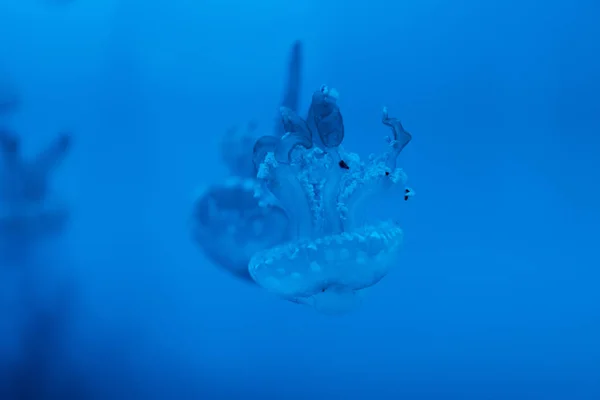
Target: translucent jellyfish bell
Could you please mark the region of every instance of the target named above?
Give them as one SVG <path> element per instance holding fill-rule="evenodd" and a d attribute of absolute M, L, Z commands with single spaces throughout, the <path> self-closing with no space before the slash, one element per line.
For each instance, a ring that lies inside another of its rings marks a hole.
<path fill-rule="evenodd" d="M 290 240 L 255 254 L 248 267 L 251 277 L 262 287 L 288 300 L 312 306 L 321 312 L 334 313 L 352 310 L 360 304 L 363 291 L 379 282 L 399 261 L 403 232 L 395 221 L 371 221 L 366 216 L 365 209 L 388 189 L 397 185 L 404 186 L 407 177 L 401 169 L 396 167 L 396 159 L 411 137 L 402 127 L 397 119 L 390 118 L 384 108 L 382 122 L 392 129 L 393 135 L 386 152 L 365 162 L 356 154 L 345 152 L 340 146 L 344 136 L 343 120 L 337 102 L 337 92 L 325 86 L 314 94 L 309 119 L 315 118 L 310 124 L 316 129 L 323 148 L 310 145 L 306 140 L 311 132 L 301 129 L 289 135 L 284 135 L 277 144 L 269 141 L 268 145 L 256 146 L 255 160 L 263 158 L 258 170 L 258 177 L 263 187 L 273 195 L 288 217 Z"/>
<path fill-rule="evenodd" d="M 260 184 L 256 179 L 256 172 L 265 155 L 274 149 L 283 134 L 282 129 L 281 116 L 278 114 L 276 127 L 270 135 L 257 142 L 257 124 L 251 121 L 246 130 L 230 129 L 221 142 L 221 157 L 230 174 L 234 176 L 222 184 L 213 185 L 199 195 L 195 202 L 192 218 L 192 237 L 205 254 L 216 266 L 250 282 L 254 282 L 249 275 L 247 266 L 251 257 L 257 252 L 284 242 L 288 239 L 288 217 L 269 194 L 263 191 Z M 296 41 L 292 46 L 287 67 L 287 77 L 282 98 L 279 106 L 292 114 L 298 109 L 302 67 L 302 42 Z M 294 124 L 294 120 L 290 119 L 289 124 Z"/>
<path fill-rule="evenodd" d="M 280 208 L 270 205 L 260 205 L 260 200 L 255 197 L 256 181 L 249 179 L 242 179 L 234 178 L 221 185 L 213 185 L 198 198 L 195 204 L 192 219 L 192 236 L 195 241 L 212 261 L 235 276 L 251 281 L 247 267 L 248 261 L 256 252 L 269 248 L 286 240 L 287 236 L 287 217 Z"/>
<path fill-rule="evenodd" d="M 398 255 L 402 240 L 402 230 L 395 224 L 388 222 L 366 226 L 349 233 L 334 234 L 312 239 L 297 240 L 285 245 L 275 247 L 258 254 L 251 260 L 249 269 L 251 275 L 261 286 L 289 300 L 313 306 L 320 311 L 327 313 L 334 313 L 351 310 L 360 304 L 360 291 L 372 286 L 381 280 L 398 261 Z"/>

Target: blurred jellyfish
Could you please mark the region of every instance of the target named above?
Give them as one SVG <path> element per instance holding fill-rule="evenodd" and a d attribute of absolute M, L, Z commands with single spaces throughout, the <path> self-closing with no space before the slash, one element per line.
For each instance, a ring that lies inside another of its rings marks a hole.
<path fill-rule="evenodd" d="M 274 204 L 255 197 L 256 185 L 256 168 L 254 162 L 253 146 L 257 138 L 257 123 L 251 122 L 244 133 L 230 128 L 222 142 L 221 149 L 222 158 L 232 176 L 226 182 L 212 185 L 200 193 L 193 207 L 191 232 L 195 243 L 200 247 L 207 257 L 219 267 L 248 282 L 254 283 L 248 272 L 248 263 L 253 254 L 281 243 L 288 239 L 287 216 L 281 208 Z M 293 44 L 288 66 L 288 75 L 281 106 L 293 110 L 297 109 L 299 102 L 300 81 L 302 57 L 301 41 Z M 270 138 L 277 141 L 283 132 L 281 127 L 277 127 Z"/>
<path fill-rule="evenodd" d="M 259 136 L 257 132 L 258 125 L 255 121 L 251 121 L 247 126 L 245 130 L 240 131 L 237 127 L 230 128 L 226 133 L 221 143 L 221 156 L 231 175 L 241 177 L 255 178 L 255 174 L 252 159 L 252 149 L 255 142 Z M 298 110 L 300 98 L 302 55 L 302 44 L 299 40 L 293 43 L 290 53 L 287 70 L 287 78 L 283 96 L 280 106 L 288 108 L 294 111 Z M 273 132 L 273 136 L 282 136 L 285 132 L 281 124 L 279 113 L 277 114 Z"/>
<path fill-rule="evenodd" d="M 253 256 L 249 264 L 249 273 L 259 285 L 290 301 L 310 305 L 325 313 L 336 313 L 354 309 L 360 303 L 361 291 L 374 285 L 381 280 L 398 261 L 403 233 L 395 221 L 369 221 L 364 211 L 388 189 L 396 185 L 405 189 L 406 176 L 396 162 L 398 156 L 411 139 L 398 120 L 389 116 L 384 108 L 382 122 L 391 128 L 393 134 L 386 152 L 378 156 L 372 155 L 367 162 L 361 161 L 358 155 L 344 151 L 340 146 L 344 138 L 343 119 L 337 103 L 338 93 L 324 85 L 313 96 L 307 122 L 288 109 L 282 107 L 282 119 L 288 133 L 276 140 L 260 138 L 255 147 L 255 162 L 259 165 L 258 174 L 259 182 L 257 197 L 264 199 L 271 195 L 270 205 L 282 208 L 288 218 L 290 241 L 259 252 Z"/>
<path fill-rule="evenodd" d="M 40 239 L 58 234 L 63 230 L 68 218 L 68 208 L 53 197 L 49 187 L 49 180 L 51 175 L 65 157 L 70 147 L 71 137 L 67 134 L 60 134 L 50 145 L 31 160 L 26 160 L 22 157 L 19 138 L 7 131 L 0 131 L 0 258 L 14 261 L 21 260 L 30 253 L 30 247 Z"/>
<path fill-rule="evenodd" d="M 262 208 L 254 195 L 256 182 L 251 179 L 238 180 L 237 178 L 231 178 L 223 184 L 213 186 L 199 198 L 194 207 L 192 235 L 196 243 L 200 245 L 204 252 L 214 263 L 240 278 L 251 281 L 247 267 L 249 259 L 258 251 L 272 247 L 286 240 L 287 236 L 287 218 L 283 210 L 277 207 L 266 205 Z"/>
<path fill-rule="evenodd" d="M 8 81 L 4 80 L 0 80 L 0 125 L 5 125 L 9 117 L 15 113 L 18 109 L 20 104 L 20 100 L 16 90 Z"/>

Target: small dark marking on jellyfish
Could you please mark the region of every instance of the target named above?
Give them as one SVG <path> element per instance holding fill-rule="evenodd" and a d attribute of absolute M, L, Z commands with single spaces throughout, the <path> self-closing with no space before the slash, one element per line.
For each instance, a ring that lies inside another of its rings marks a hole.
<path fill-rule="evenodd" d="M 386 176 L 389 176 L 390 174 L 389 170 L 388 172 L 387 170 L 385 173 Z"/>
<path fill-rule="evenodd" d="M 349 170 L 350 168 L 344 160 L 340 160 L 339 163 L 339 165 L 341 168 Z"/>
<path fill-rule="evenodd" d="M 404 199 L 406 202 L 409 198 L 411 194 L 411 190 L 409 189 L 405 189 L 405 194 Z"/>

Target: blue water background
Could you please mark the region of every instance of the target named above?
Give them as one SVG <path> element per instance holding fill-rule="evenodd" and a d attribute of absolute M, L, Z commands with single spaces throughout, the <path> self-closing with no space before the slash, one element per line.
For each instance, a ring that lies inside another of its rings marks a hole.
<path fill-rule="evenodd" d="M 60 336 L 60 365 L 65 374 L 77 372 L 88 398 L 171 399 L 596 399 L 600 399 L 600 186 L 600 2 L 589 0 L 561 1 L 357 1 L 123 0 L 80 0 L 58 7 L 30 0 L 0 0 L 0 68 L 23 97 L 22 109 L 10 122 L 33 152 L 63 128 L 74 131 L 74 149 L 56 176 L 55 185 L 72 205 L 74 217 L 68 232 L 34 277 L 50 287 L 69 280 L 74 285 L 69 327 Z M 338 89 L 346 128 L 346 147 L 364 155 L 382 148 L 386 130 L 380 123 L 381 107 L 388 106 L 414 137 L 399 159 L 417 195 L 405 203 L 400 196 L 386 199 L 385 213 L 399 217 L 405 232 L 404 256 L 395 270 L 371 291 L 362 309 L 336 318 L 282 300 L 232 278 L 209 263 L 189 237 L 189 215 L 196 190 L 227 176 L 216 148 L 228 127 L 255 119 L 269 130 L 284 83 L 286 57 L 291 43 L 298 38 L 305 44 L 304 110 L 313 90 L 325 83 Z M 1 311 L 0 347 L 6 360 L 20 358 L 13 350 L 19 334 L 9 322 L 18 316 L 7 307 Z"/>

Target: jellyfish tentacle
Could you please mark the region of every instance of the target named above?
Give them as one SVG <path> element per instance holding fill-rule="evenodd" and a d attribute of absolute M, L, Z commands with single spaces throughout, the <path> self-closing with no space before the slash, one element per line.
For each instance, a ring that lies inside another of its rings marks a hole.
<path fill-rule="evenodd" d="M 392 149 L 388 157 L 388 164 L 391 168 L 395 168 L 396 164 L 396 159 L 404 148 L 412 139 L 412 135 L 404 129 L 399 119 L 395 118 L 390 118 L 387 107 L 384 107 L 382 115 L 382 123 L 392 129 L 393 137 L 390 144 Z"/>
<path fill-rule="evenodd" d="M 303 49 L 301 40 L 297 40 L 292 45 L 288 62 L 287 77 L 283 97 L 280 105 L 289 109 L 295 112 L 297 112 L 299 108 L 300 98 L 300 92 L 302 81 Z M 280 115 L 276 115 L 275 122 L 274 136 L 282 136 L 287 132 L 281 125 L 281 120 Z"/>
<path fill-rule="evenodd" d="M 338 196 L 343 179 L 346 172 L 344 169 L 340 168 L 339 163 L 343 161 L 338 148 L 341 144 L 344 138 L 344 125 L 342 115 L 337 100 L 339 96 L 338 91 L 325 85 L 322 85 L 321 88 L 313 93 L 311 105 L 309 111 L 309 118 L 316 129 L 321 142 L 326 149 L 331 161 L 327 169 L 325 183 L 322 190 L 323 226 L 326 233 L 340 233 L 342 229 L 342 225 L 339 217 L 338 204 Z"/>
<path fill-rule="evenodd" d="M 254 173 L 252 158 L 252 147 L 256 139 L 255 131 L 257 127 L 255 121 L 250 121 L 245 130 L 239 130 L 237 126 L 233 126 L 226 131 L 221 140 L 220 147 L 221 157 L 232 175 L 247 178 L 253 177 Z"/>
<path fill-rule="evenodd" d="M 410 141 L 412 137 L 403 127 L 398 119 L 389 117 L 387 107 L 384 106 L 382 120 L 383 124 L 392 128 L 393 134 L 390 144 L 390 149 L 380 157 L 375 158 L 368 164 L 363 166 L 353 178 L 353 184 L 345 188 L 340 197 L 344 212 L 343 219 L 344 229 L 354 229 L 364 223 L 365 216 L 364 205 L 378 198 L 386 189 L 395 184 L 406 184 L 406 176 L 403 170 L 396 167 L 398 155 Z"/>
<path fill-rule="evenodd" d="M 339 195 L 344 176 L 349 172 L 338 165 L 342 159 L 337 148 L 329 149 L 328 153 L 331 161 L 329 165 L 324 185 L 322 191 L 322 197 L 324 216 L 324 232 L 328 234 L 337 234 L 342 232 L 343 227 L 342 222 L 339 216 Z"/>
<path fill-rule="evenodd" d="M 303 55 L 303 49 L 301 40 L 296 40 L 293 44 L 290 53 L 288 64 L 287 81 L 281 106 L 286 107 L 294 111 L 298 110 L 300 99 L 300 93 L 302 73 Z"/>
<path fill-rule="evenodd" d="M 289 162 L 292 152 L 298 145 L 308 149 L 313 146 L 312 137 L 312 133 L 305 121 L 292 110 L 285 107 L 280 108 L 282 124 L 286 133 L 282 136 L 276 149 L 276 157 L 278 162 L 285 163 Z"/>
<path fill-rule="evenodd" d="M 313 231 L 313 216 L 310 205 L 310 199 L 308 199 L 303 186 L 292 166 L 288 164 L 278 162 L 273 153 L 268 153 L 258 172 L 257 177 L 265 182 L 269 190 L 277 199 L 287 214 L 290 222 L 290 233 L 295 237 L 311 238 Z"/>
<path fill-rule="evenodd" d="M 336 90 L 324 85 L 321 88 L 313 93 L 311 105 L 309 111 L 309 118 L 314 125 L 319 135 L 321 142 L 326 148 L 337 147 L 341 144 L 344 138 L 344 127 L 343 118 L 337 102 L 339 95 Z"/>
<path fill-rule="evenodd" d="M 340 204 L 343 211 L 342 218 L 344 230 L 352 230 L 364 225 L 366 218 L 368 209 L 367 204 L 373 204 L 387 189 L 396 184 L 405 182 L 406 177 L 402 169 L 397 168 L 393 170 L 389 168 L 385 160 L 375 159 L 370 163 L 359 168 L 356 168 L 351 179 L 352 184 L 346 186 L 340 195 Z"/>

